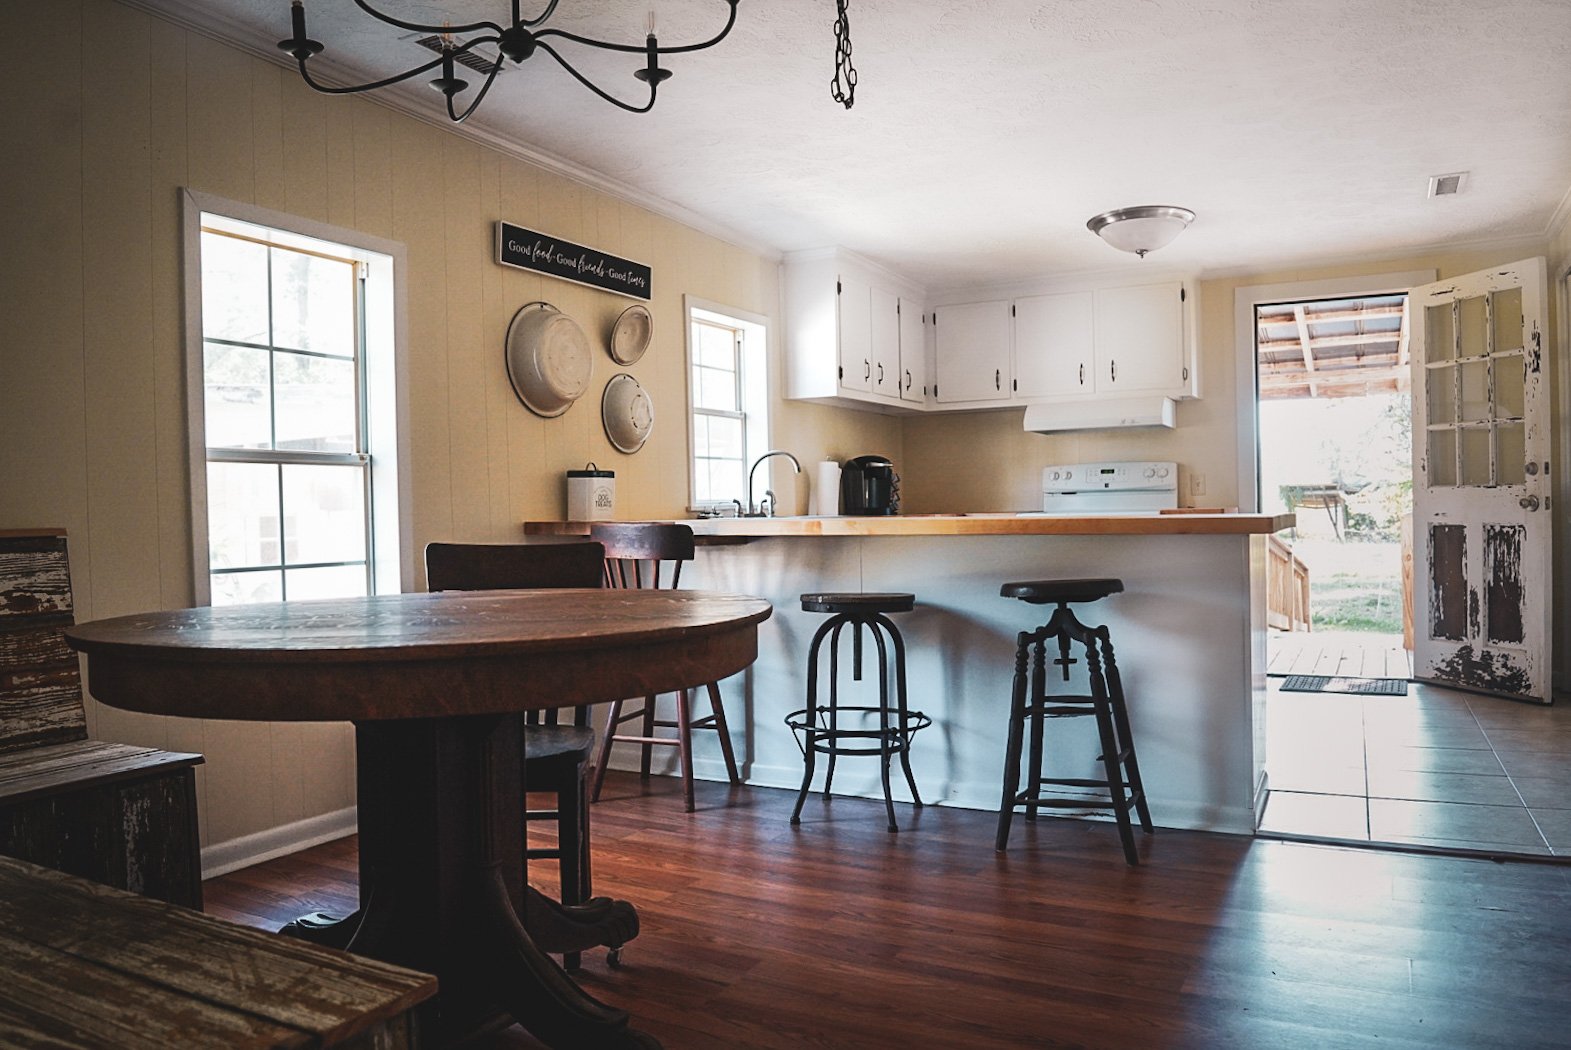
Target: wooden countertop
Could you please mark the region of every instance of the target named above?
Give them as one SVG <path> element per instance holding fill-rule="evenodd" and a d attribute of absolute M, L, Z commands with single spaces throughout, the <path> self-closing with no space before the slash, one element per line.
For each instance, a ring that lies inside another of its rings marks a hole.
<path fill-rule="evenodd" d="M 1294 515 L 1244 514 L 1177 514 L 1079 516 L 1069 517 L 1006 514 L 918 515 L 871 517 L 714 518 L 685 520 L 697 537 L 738 540 L 771 537 L 878 536 L 1133 535 L 1230 535 L 1271 534 L 1296 524 Z M 587 535 L 591 522 L 525 521 L 525 535 Z"/>

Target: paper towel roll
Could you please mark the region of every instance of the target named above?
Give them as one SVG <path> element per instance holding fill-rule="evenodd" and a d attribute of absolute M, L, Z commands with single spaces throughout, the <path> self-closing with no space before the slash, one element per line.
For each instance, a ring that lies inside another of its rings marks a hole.
<path fill-rule="evenodd" d="M 840 514 L 840 465 L 836 461 L 827 460 L 818 464 L 809 498 L 809 514 L 816 515 L 834 516 Z"/>

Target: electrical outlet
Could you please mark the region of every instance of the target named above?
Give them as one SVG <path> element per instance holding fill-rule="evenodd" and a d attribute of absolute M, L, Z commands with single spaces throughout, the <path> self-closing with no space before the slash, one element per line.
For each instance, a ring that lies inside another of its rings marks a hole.
<path fill-rule="evenodd" d="M 1191 495 L 1197 497 L 1206 495 L 1206 479 L 1204 474 L 1200 473 L 1190 473 L 1190 485 Z"/>

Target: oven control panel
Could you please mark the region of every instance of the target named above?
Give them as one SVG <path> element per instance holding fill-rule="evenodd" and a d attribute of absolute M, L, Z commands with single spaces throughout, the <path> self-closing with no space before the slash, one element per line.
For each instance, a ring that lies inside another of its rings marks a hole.
<path fill-rule="evenodd" d="M 1170 489 L 1176 493 L 1178 468 L 1176 462 L 1098 462 L 1050 466 L 1043 469 L 1043 490 L 1058 492 L 1152 490 Z"/>

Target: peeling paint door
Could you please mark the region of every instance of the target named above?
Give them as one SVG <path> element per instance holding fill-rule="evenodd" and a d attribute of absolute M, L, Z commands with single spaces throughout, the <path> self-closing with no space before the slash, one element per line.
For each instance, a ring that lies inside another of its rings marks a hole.
<path fill-rule="evenodd" d="M 1413 289 L 1409 301 L 1413 367 L 1414 503 L 1414 666 L 1416 679 L 1473 691 L 1550 703 L 1551 639 L 1550 386 L 1544 349 L 1545 260 L 1537 258 Z"/>

